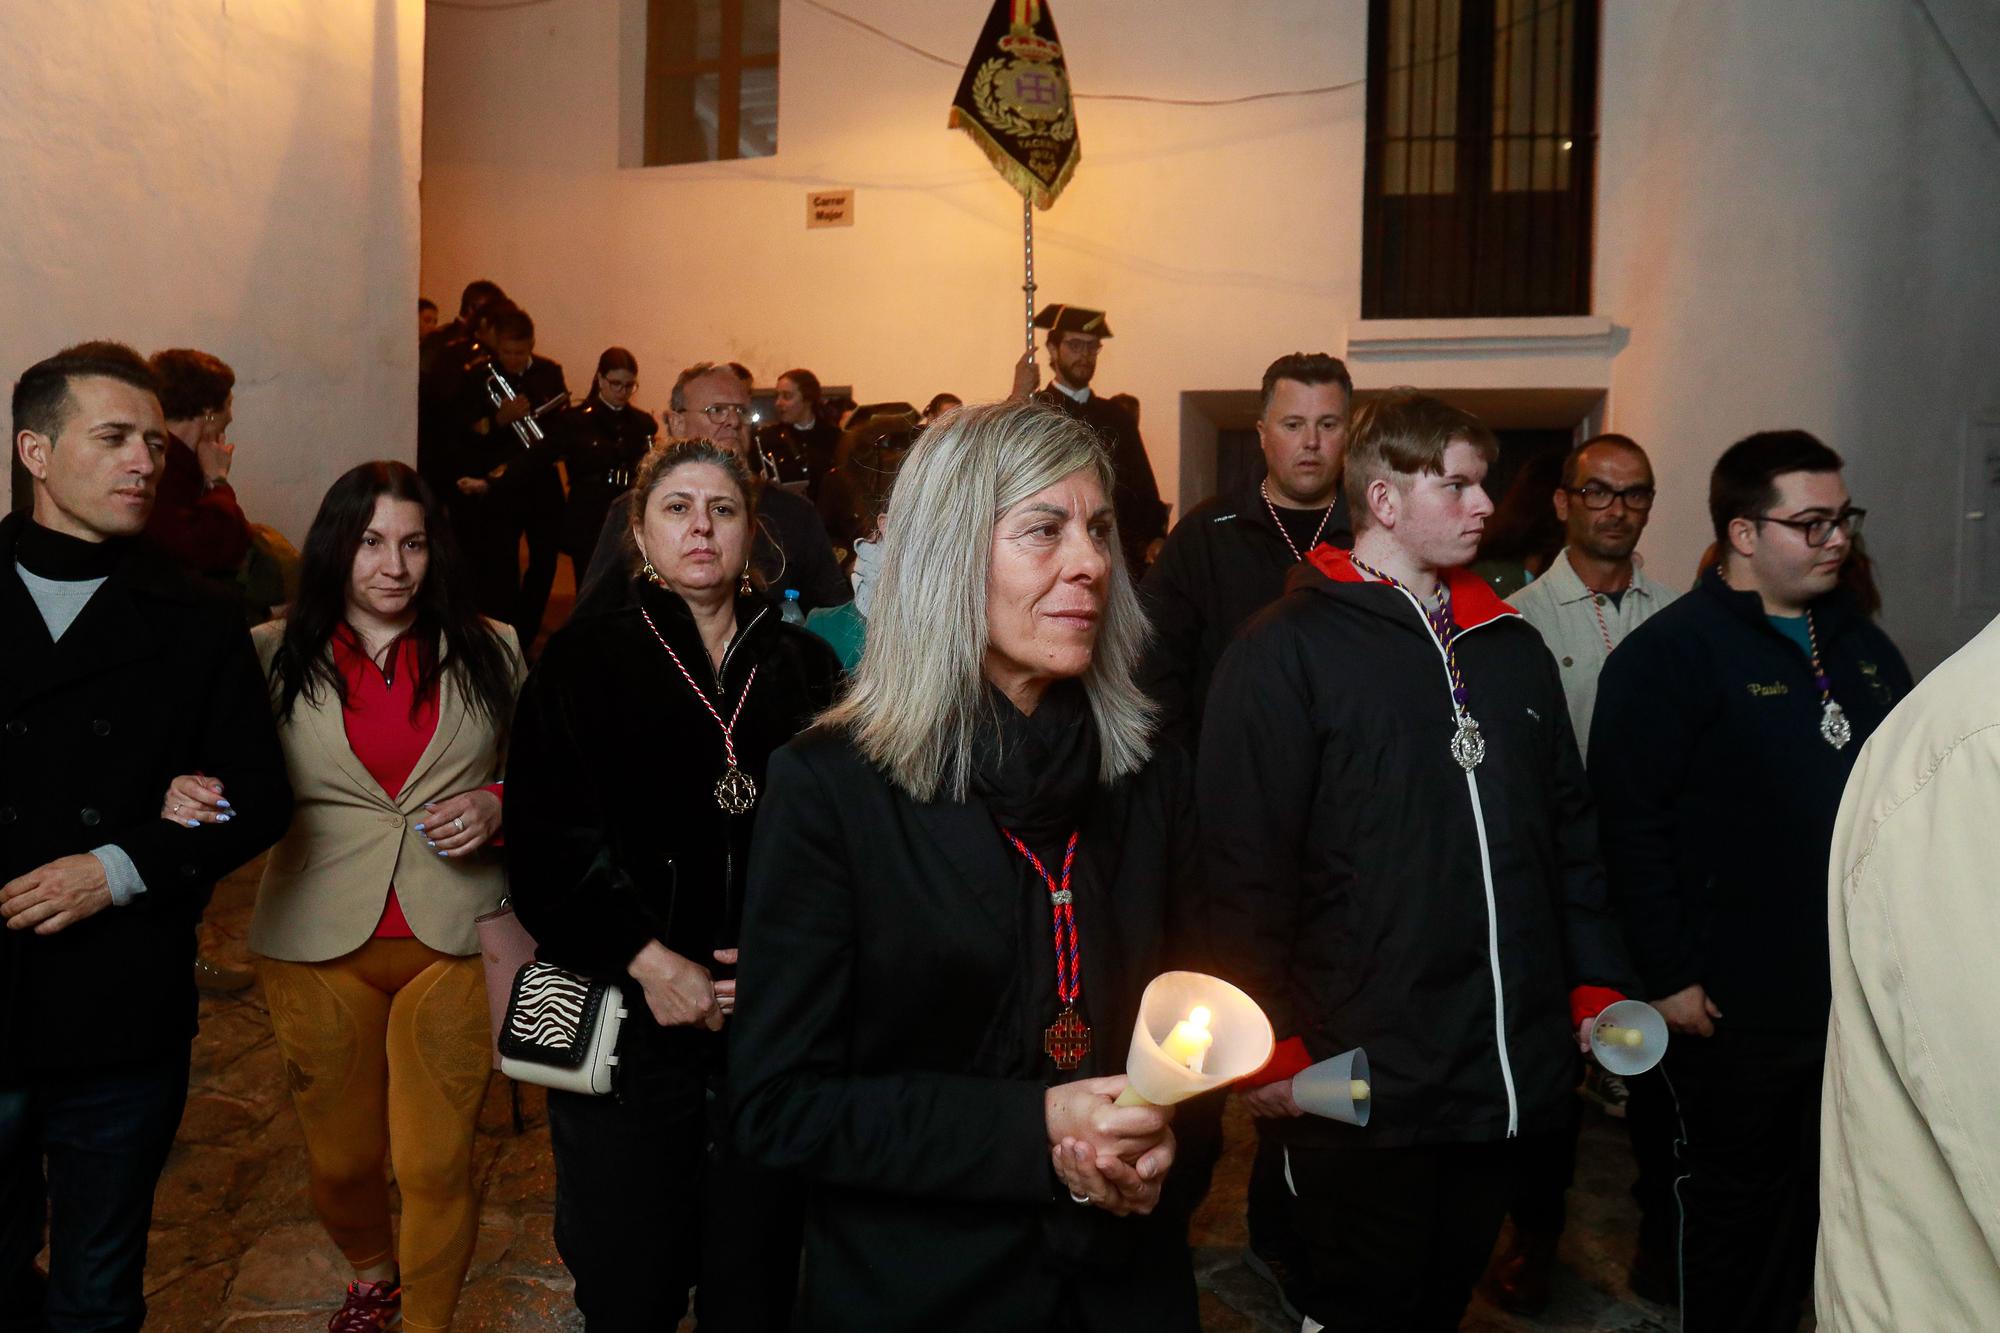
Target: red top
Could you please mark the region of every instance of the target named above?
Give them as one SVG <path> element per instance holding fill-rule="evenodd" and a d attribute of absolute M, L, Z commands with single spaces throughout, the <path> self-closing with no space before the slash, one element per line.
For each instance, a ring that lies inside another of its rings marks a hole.
<path fill-rule="evenodd" d="M 415 642 L 406 635 L 391 648 L 386 670 L 377 667 L 350 626 L 342 623 L 331 636 L 334 660 L 346 683 L 347 697 L 343 710 L 344 727 L 352 752 L 388 795 L 395 799 L 436 731 L 439 699 L 434 685 L 420 701 L 414 695 L 419 668 Z M 374 938 L 414 938 L 415 933 L 406 920 L 392 884 L 388 889 L 384 910 L 374 932 Z"/>
<path fill-rule="evenodd" d="M 207 488 L 199 460 L 191 447 L 170 435 L 157 485 L 154 505 L 145 529 L 145 537 L 183 567 L 204 575 L 230 573 L 241 564 L 250 546 L 250 527 L 227 480 Z"/>

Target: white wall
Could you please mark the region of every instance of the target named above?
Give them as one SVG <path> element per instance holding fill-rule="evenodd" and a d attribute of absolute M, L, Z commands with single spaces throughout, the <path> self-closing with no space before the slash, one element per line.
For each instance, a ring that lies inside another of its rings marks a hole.
<path fill-rule="evenodd" d="M 1682 582 L 1707 539 L 1705 475 L 1721 448 L 1754 429 L 1798 424 L 1844 452 L 1886 587 L 1888 625 L 1920 668 L 1933 663 L 1993 612 L 1953 605 L 1961 446 L 1970 417 L 2000 401 L 2000 141 L 1915 5 L 1759 0 L 1753 5 L 1606 0 L 1595 311 L 1611 328 L 1593 365 L 1531 337 L 1519 354 L 1441 345 L 1435 358 L 1355 359 L 1361 383 L 1608 390 L 1608 423 L 1650 446 L 1666 489 L 1645 546 L 1656 572 Z M 579 388 L 603 345 L 622 341 L 642 360 L 641 403 L 659 406 L 676 367 L 704 355 L 741 359 L 765 381 L 799 363 L 870 398 L 998 395 L 1019 347 L 1018 202 L 964 136 L 943 128 L 957 76 L 795 0 L 784 4 L 779 156 L 754 162 L 620 170 L 622 86 L 639 64 L 640 0 L 552 0 L 502 13 L 432 12 L 426 90 L 424 286 L 446 306 L 469 277 L 494 277 L 538 316 L 545 351 L 567 362 Z M 1176 492 L 1183 437 L 1200 454 L 1200 422 L 1182 392 L 1252 388 L 1270 358 L 1296 348 L 1343 350 L 1358 319 L 1363 105 L 1360 88 L 1313 98 L 1204 109 L 1084 100 L 1078 108 L 1085 159 L 1067 195 L 1038 220 L 1041 296 L 1108 308 L 1117 335 L 1099 364 L 1100 387 L 1137 393 L 1162 489 Z M 1188 0 L 1068 0 L 1055 6 L 1077 90 L 1210 98 L 1347 81 L 1365 73 L 1364 0 L 1299 0 L 1230 7 Z M 839 0 L 889 33 L 962 61 L 986 11 L 986 0 Z M 2000 32 L 1978 0 L 1930 0 L 1977 82 L 2000 91 Z M 856 186 L 856 227 L 806 232 L 807 189 Z"/>
<path fill-rule="evenodd" d="M 38 0 L 0 5 L 0 47 L 13 55 L 0 89 L 0 185 L 8 215 L 0 234 L 0 359 L 7 378 L 63 345 L 86 338 L 119 338 L 147 351 L 192 345 L 218 354 L 237 370 L 234 481 L 247 514 L 300 540 L 326 486 L 351 464 L 374 456 L 412 458 L 423 11 L 420 0 Z"/>
<path fill-rule="evenodd" d="M 1885 585 L 1885 625 L 1920 670 L 1937 662 L 1999 610 L 1954 607 L 1955 550 L 1961 527 L 1960 452 L 1969 417 L 2000 402 L 2000 139 L 1915 5 L 1762 0 L 1755 6 L 1614 1 L 1606 8 L 1598 309 L 1631 335 L 1613 365 L 1610 424 L 1653 448 L 1664 492 L 1647 543 L 1660 570 L 1684 579 L 1707 540 L 1706 470 L 1723 447 L 1755 429 L 1796 426 L 1814 431 L 1845 456 L 1854 500 L 1871 510 L 1867 538 Z M 2000 72 L 2000 30 L 1949 22 L 1970 5 L 1933 2 L 1970 68 Z"/>
<path fill-rule="evenodd" d="M 494 13 L 433 10 L 426 87 L 424 287 L 446 307 L 469 278 L 493 277 L 536 316 L 542 350 L 565 363 L 580 390 L 604 345 L 624 343 L 642 362 L 639 402 L 658 409 L 678 367 L 705 356 L 741 360 L 765 383 L 797 364 L 868 399 L 922 402 L 941 389 L 976 398 L 1004 394 L 1021 347 L 1021 204 L 966 136 L 944 126 L 960 71 L 924 61 L 796 0 L 783 5 L 779 152 L 774 158 L 722 164 L 619 170 L 621 62 L 637 55 L 643 3 L 554 0 L 532 8 Z M 1361 98 L 1360 90 L 1221 109 L 1085 101 L 1078 106 L 1083 165 L 1053 210 L 1036 215 L 1039 298 L 1106 308 L 1116 334 L 1099 362 L 1099 387 L 1138 394 L 1163 489 L 1174 490 L 1179 392 L 1255 385 L 1273 355 L 1300 348 L 1337 350 L 1358 295 Z M 1225 6 L 1178 0 L 1069 0 L 1054 7 L 1077 90 L 1212 98 L 1355 79 L 1365 73 L 1364 4 Z M 987 12 L 986 0 L 841 0 L 876 26 L 963 63 Z M 804 225 L 808 189 L 856 187 L 856 226 L 807 232 Z"/>

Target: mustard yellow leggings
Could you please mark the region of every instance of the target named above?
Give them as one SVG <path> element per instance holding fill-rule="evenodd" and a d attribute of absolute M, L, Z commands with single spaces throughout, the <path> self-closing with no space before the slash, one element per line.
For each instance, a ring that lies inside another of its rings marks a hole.
<path fill-rule="evenodd" d="M 402 1282 L 404 1326 L 413 1333 L 448 1331 L 477 1237 L 478 1209 L 472 1167 L 476 1120 L 490 1071 L 489 1020 L 480 958 L 441 954 L 415 939 L 374 939 L 353 952 L 321 964 L 260 959 L 260 975 L 309 1155 L 311 1194 L 317 1214 L 347 1259 L 360 1270 L 397 1258 Z M 384 1157 L 392 1163 L 402 1199 L 400 1246 L 392 1233 Z"/>

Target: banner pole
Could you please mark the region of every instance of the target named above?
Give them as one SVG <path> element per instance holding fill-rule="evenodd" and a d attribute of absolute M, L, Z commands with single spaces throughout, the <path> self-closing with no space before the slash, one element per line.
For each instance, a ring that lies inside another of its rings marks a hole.
<path fill-rule="evenodd" d="M 1035 354 L 1034 320 L 1035 312 L 1034 242 L 1032 198 L 1023 194 L 1023 227 L 1025 278 L 1023 290 L 1025 295 L 1025 337 L 1027 358 L 1030 365 L 1034 364 Z"/>

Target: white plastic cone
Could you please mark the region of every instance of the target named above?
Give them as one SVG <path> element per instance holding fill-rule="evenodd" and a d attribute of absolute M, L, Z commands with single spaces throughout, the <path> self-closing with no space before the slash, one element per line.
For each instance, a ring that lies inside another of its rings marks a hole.
<path fill-rule="evenodd" d="M 1635 1000 L 1624 1000 L 1606 1007 L 1598 1016 L 1592 1032 L 1591 1043 L 1593 1057 L 1609 1073 L 1623 1077 L 1645 1073 L 1655 1067 L 1665 1055 L 1669 1039 L 1669 1031 L 1663 1017 L 1651 1005 Z"/>
<path fill-rule="evenodd" d="M 1226 981 L 1198 972 L 1175 971 L 1159 975 L 1145 988 L 1127 1061 L 1128 1095 L 1161 1107 L 1177 1103 L 1253 1073 L 1270 1060 L 1275 1040 L 1269 1020 L 1251 997 Z M 1204 1055 L 1200 1074 L 1162 1052 L 1161 1046 L 1177 1023 L 1187 1018 L 1197 1006 L 1209 1009 L 1213 1042 Z"/>
<path fill-rule="evenodd" d="M 1358 1127 L 1367 1126 L 1372 1106 L 1372 1096 L 1356 1097 L 1371 1076 L 1364 1049 L 1356 1048 L 1310 1066 L 1292 1077 L 1292 1097 L 1304 1111 Z"/>

